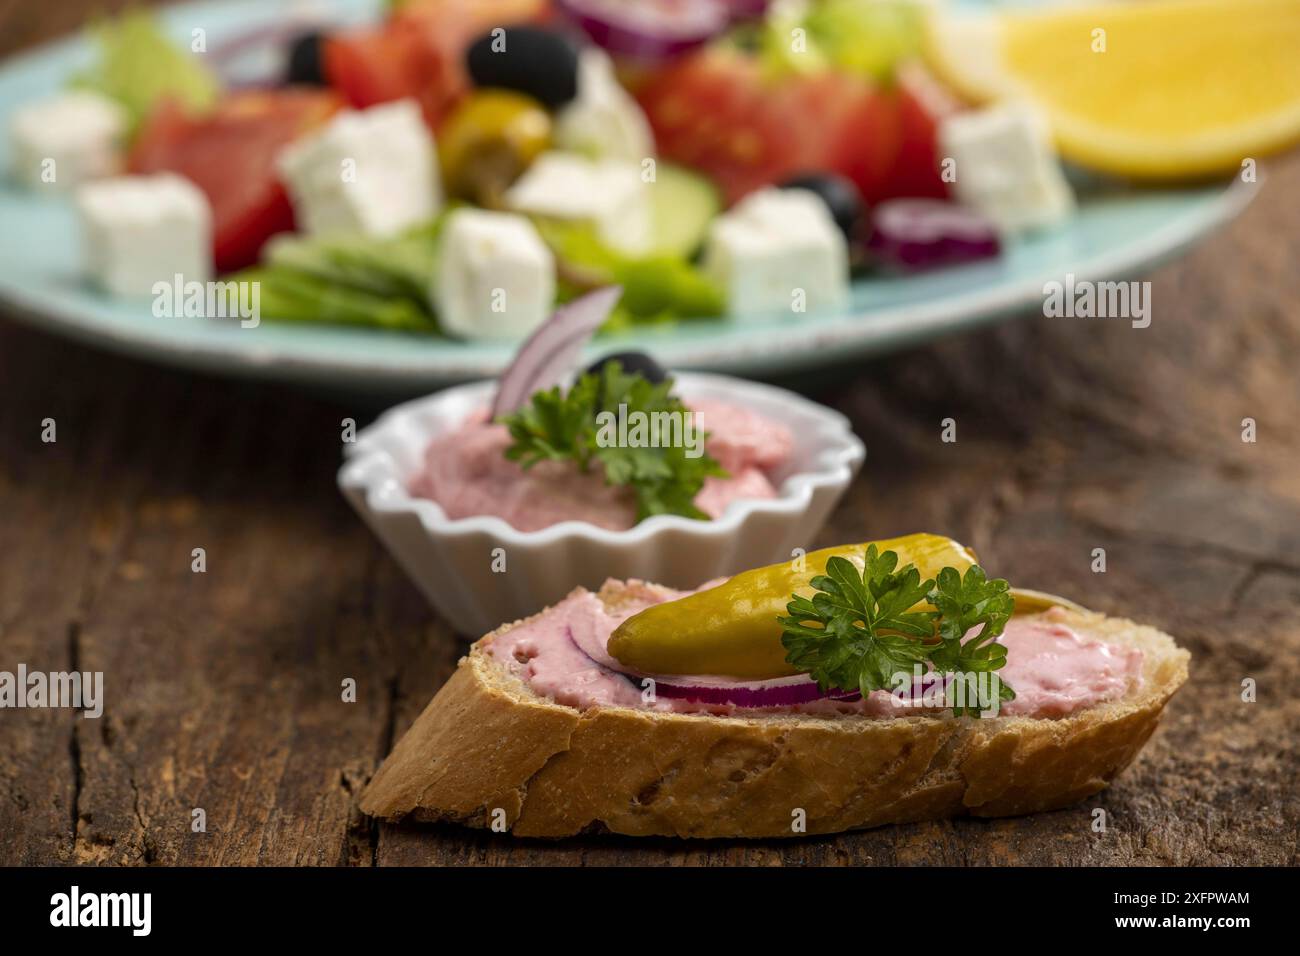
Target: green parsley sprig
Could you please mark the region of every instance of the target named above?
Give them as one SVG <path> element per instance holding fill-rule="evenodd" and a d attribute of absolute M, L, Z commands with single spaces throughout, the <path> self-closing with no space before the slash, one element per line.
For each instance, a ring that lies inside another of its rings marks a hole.
<path fill-rule="evenodd" d="M 815 576 L 810 583 L 817 591 L 809 598 L 794 594 L 787 606 L 788 617 L 779 617 L 788 662 L 815 678 L 821 689 L 859 690 L 864 696 L 888 687 L 897 672 L 911 673 L 917 663 L 939 673 L 991 672 L 1005 666 L 1007 648 L 993 640 L 1001 634 L 1015 607 L 1007 580 L 989 579 L 978 565 L 968 568 L 964 577 L 956 568 L 944 567 L 935 578 L 923 581 L 914 564 L 897 569 L 898 555 L 892 551 L 879 552 L 875 544 L 868 546 L 862 571 L 844 557 L 830 557 L 824 575 Z M 1000 700 L 1015 699 L 1013 688 L 1000 681 Z M 953 710 L 979 717 L 980 710 L 973 702 Z M 924 600 L 935 610 L 912 610 Z M 981 625 L 979 633 L 967 638 L 968 632 Z"/>
<path fill-rule="evenodd" d="M 635 492 L 638 521 L 657 514 L 674 514 L 697 519 L 709 517 L 693 503 L 708 476 L 727 477 L 726 471 L 706 452 L 691 458 L 683 445 L 631 446 L 599 442 L 598 416 L 604 411 L 617 416 L 621 404 L 628 413 L 642 412 L 651 417 L 663 412 L 678 413 L 688 422 L 693 413 L 672 393 L 673 379 L 654 384 L 638 373 L 627 373 L 617 361 L 604 364 L 599 372 L 583 374 L 566 393 L 558 386 L 535 393 L 528 404 L 499 420 L 506 425 L 514 442 L 504 454 L 527 469 L 542 461 L 570 461 L 585 473 L 596 463 L 602 468 L 607 485 L 628 486 Z"/>

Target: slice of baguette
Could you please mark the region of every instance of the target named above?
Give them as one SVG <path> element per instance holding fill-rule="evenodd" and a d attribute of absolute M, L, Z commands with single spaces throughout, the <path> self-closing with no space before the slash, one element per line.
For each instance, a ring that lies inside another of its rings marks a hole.
<path fill-rule="evenodd" d="M 575 709 L 538 696 L 486 652 L 490 641 L 516 624 L 506 625 L 476 643 L 450 679 L 399 742 L 361 796 L 362 811 L 388 820 L 452 821 L 552 839 L 589 832 L 690 837 L 784 837 L 968 815 L 991 817 L 1022 814 L 1065 806 L 1102 789 L 1131 762 L 1153 732 L 1166 702 L 1186 679 L 1189 655 L 1168 636 L 1151 628 L 1089 612 L 1070 609 L 1064 622 L 1106 641 L 1144 651 L 1144 686 L 1127 696 L 1063 718 L 915 716 L 893 718 L 760 714 L 738 717 L 662 713 L 621 708 Z M 611 608 L 657 587 L 637 582 L 609 582 L 598 595 Z"/>

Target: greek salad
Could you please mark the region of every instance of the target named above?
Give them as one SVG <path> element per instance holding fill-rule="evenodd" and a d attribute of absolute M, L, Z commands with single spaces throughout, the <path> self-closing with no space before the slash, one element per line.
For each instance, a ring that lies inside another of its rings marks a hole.
<path fill-rule="evenodd" d="M 262 315 L 269 320 L 349 323 L 474 340 L 520 341 L 560 304 L 595 288 L 618 284 L 624 291 L 605 329 L 714 316 L 745 318 L 844 309 L 853 277 L 874 270 L 924 270 L 990 258 L 1019 233 L 1050 228 L 1071 215 L 1075 201 L 1045 126 L 1032 109 L 1015 103 L 969 108 L 933 76 L 922 57 L 927 12 L 910 0 L 404 0 L 371 25 L 263 31 L 199 53 L 171 41 L 147 14 L 136 11 L 96 25 L 98 58 L 58 95 L 20 108 L 10 123 L 16 175 L 33 186 L 73 190 L 84 237 L 86 278 L 112 296 L 147 297 L 160 281 L 226 279 L 259 283 Z M 235 81 L 228 65 L 253 46 L 278 53 L 279 74 Z"/>

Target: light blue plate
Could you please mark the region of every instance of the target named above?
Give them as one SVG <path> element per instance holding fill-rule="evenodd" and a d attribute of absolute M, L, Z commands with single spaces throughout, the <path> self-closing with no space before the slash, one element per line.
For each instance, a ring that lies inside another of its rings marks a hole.
<path fill-rule="evenodd" d="M 841 314 L 695 320 L 602 339 L 595 350 L 634 348 L 651 350 L 666 366 L 764 376 L 792 372 L 894 349 L 1042 307 L 1044 284 L 1072 273 L 1080 280 L 1132 276 L 1178 253 L 1243 210 L 1256 190 L 1238 184 L 1176 190 L 1116 191 L 1095 186 L 1081 190 L 1079 214 L 1060 230 L 1015 243 L 997 261 L 913 277 L 860 280 L 854 284 L 850 310 Z M 182 366 L 361 390 L 406 392 L 495 375 L 513 352 L 509 346 L 458 342 L 432 337 L 335 326 L 263 322 L 257 329 L 197 318 L 156 318 L 148 301 L 114 301 L 91 290 L 81 281 L 79 235 L 68 198 L 27 193 L 6 180 L 0 186 L 0 297 L 7 309 L 39 327 L 111 350 Z M 0 70 L 0 131 L 7 133 L 9 115 L 18 105 L 61 88 L 69 74 L 92 59 L 90 46 L 79 36 L 9 60 Z M 206 30 L 209 49 L 257 24 L 280 18 L 295 5 L 234 0 L 174 7 L 161 13 L 170 29 L 187 43 L 195 27 Z M 377 4 L 358 0 L 334 0 L 326 6 L 347 22 L 377 17 Z M 0 144 L 0 167 L 8 168 L 7 134 Z"/>

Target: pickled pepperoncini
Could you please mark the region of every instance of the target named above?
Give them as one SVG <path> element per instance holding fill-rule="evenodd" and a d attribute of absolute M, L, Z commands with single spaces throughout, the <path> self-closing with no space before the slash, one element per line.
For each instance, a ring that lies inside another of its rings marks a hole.
<path fill-rule="evenodd" d="M 800 673 L 787 661 L 778 617 L 784 615 L 792 595 L 812 596 L 811 579 L 825 572 L 828 559 L 839 555 L 861 569 L 868 542 L 818 550 L 787 562 L 742 572 L 717 587 L 647 608 L 629 618 L 615 630 L 608 643 L 608 652 L 625 666 L 647 674 L 671 674 L 716 675 L 753 680 L 771 679 Z M 874 542 L 880 550 L 897 552 L 899 565 L 915 564 L 923 580 L 934 577 L 946 566 L 963 573 L 977 562 L 975 554 L 960 543 L 936 534 L 915 534 Z"/>

